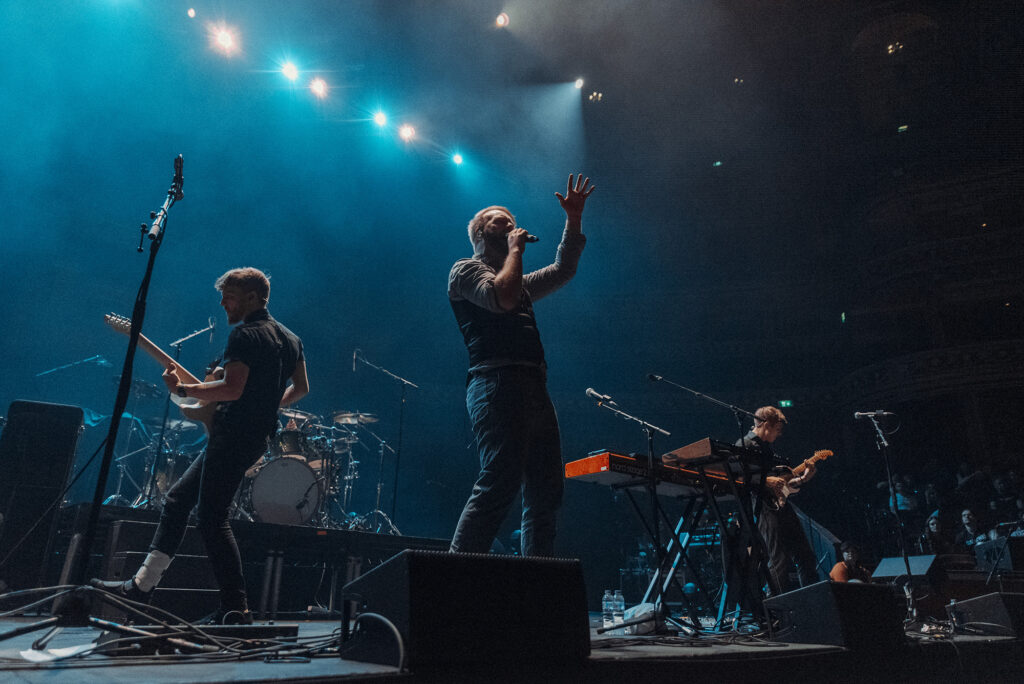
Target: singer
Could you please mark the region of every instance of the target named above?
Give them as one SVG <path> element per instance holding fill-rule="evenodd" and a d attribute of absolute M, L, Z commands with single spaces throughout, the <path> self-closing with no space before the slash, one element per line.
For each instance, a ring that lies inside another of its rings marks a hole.
<path fill-rule="evenodd" d="M 229 335 L 218 379 L 197 384 L 182 384 L 173 363 L 162 376 L 170 392 L 208 402 L 218 402 L 206 451 L 194 461 L 168 493 L 149 553 L 135 576 L 127 581 L 92 581 L 94 585 L 136 601 L 148 601 L 180 545 L 192 508 L 197 506 L 197 523 L 220 589 L 221 608 L 207 619 L 206 624 L 252 624 L 239 553 L 229 522 L 229 508 L 246 471 L 261 457 L 277 427 L 277 409 L 307 395 L 309 388 L 301 339 L 271 317 L 266 307 L 270 292 L 269 278 L 256 268 L 241 268 L 226 272 L 215 282 L 229 324 L 236 325 Z"/>
<path fill-rule="evenodd" d="M 587 238 L 581 233 L 581 218 L 586 200 L 594 189 L 587 177 L 569 175 L 566 194 L 555 193 L 567 218 L 554 263 L 523 275 L 522 257 L 529 233 L 516 226 L 515 218 L 507 208 L 493 205 L 477 212 L 467 226 L 474 252 L 473 257 L 456 261 L 449 275 L 449 300 L 469 354 L 466 402 L 480 458 L 480 472 L 463 510 L 450 547 L 453 552 L 488 553 L 499 528 L 521 488 L 522 492 L 522 554 L 528 556 L 553 556 L 557 512 L 562 500 L 563 480 L 559 430 L 556 414 L 547 391 L 545 358 L 533 311 L 533 302 L 563 287 L 574 275 Z"/>

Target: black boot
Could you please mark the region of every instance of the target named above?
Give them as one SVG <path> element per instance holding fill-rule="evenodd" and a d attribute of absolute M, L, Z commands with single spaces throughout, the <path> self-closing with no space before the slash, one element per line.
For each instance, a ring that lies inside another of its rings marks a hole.
<path fill-rule="evenodd" d="M 135 582 L 133 578 L 126 581 L 106 581 L 94 578 L 90 580 L 90 585 L 96 588 L 104 590 L 120 598 L 142 603 L 149 604 L 152 599 L 153 591 L 145 592 L 141 590 Z"/>

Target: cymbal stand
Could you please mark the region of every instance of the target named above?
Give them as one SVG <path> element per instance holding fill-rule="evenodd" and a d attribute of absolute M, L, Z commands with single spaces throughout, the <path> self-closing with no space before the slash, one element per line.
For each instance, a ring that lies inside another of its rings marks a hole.
<path fill-rule="evenodd" d="M 397 457 L 397 452 L 387 444 L 385 440 L 380 437 L 364 424 L 360 424 L 360 427 L 370 434 L 378 443 L 378 454 L 379 458 L 378 469 L 378 478 L 376 486 L 376 496 L 375 509 L 361 518 L 363 525 L 372 532 L 402 535 L 394 523 L 380 508 L 383 488 L 384 466 L 384 455 L 387 450 Z"/>
<path fill-rule="evenodd" d="M 406 392 L 408 388 L 419 389 L 418 385 L 382 367 L 369 362 L 362 355 L 361 350 L 354 350 L 353 361 L 359 360 L 365 365 L 382 373 L 401 384 L 400 406 L 397 450 L 391 450 L 395 457 L 391 509 L 391 518 L 388 522 L 395 534 L 399 534 L 391 521 L 395 517 L 398 489 L 398 479 L 404 421 L 404 412 L 406 400 Z M 380 501 L 379 488 L 380 484 L 378 482 L 378 492 L 377 511 L 380 511 L 379 505 Z"/>
<path fill-rule="evenodd" d="M 137 493 L 141 491 L 139 485 L 127 471 L 125 461 L 139 453 L 149 451 L 151 438 L 144 426 L 140 429 L 140 424 L 136 414 L 138 407 L 138 397 L 136 393 L 132 407 L 130 426 L 125 442 L 126 446 L 131 446 L 134 438 L 140 433 L 142 434 L 141 441 L 145 443 L 139 448 L 117 457 L 113 461 L 118 470 L 117 485 L 114 493 L 104 499 L 103 505 L 115 505 L 129 507 L 133 505 L 123 493 L 122 489 L 126 476 Z"/>

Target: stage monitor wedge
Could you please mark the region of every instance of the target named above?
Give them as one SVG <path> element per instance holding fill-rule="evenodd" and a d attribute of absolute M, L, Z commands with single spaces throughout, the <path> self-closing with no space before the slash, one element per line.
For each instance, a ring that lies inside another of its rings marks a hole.
<path fill-rule="evenodd" d="M 897 594 L 890 586 L 859 583 L 842 583 L 824 581 L 767 599 L 764 604 L 770 618 L 775 621 L 773 640 L 791 643 L 829 644 L 856 650 L 889 651 L 896 649 L 904 640 L 903 623 L 906 608 L 902 593 Z"/>
<path fill-rule="evenodd" d="M 589 622 L 581 564 L 578 560 L 405 550 L 343 587 L 343 599 L 357 603 L 357 627 L 351 639 L 341 644 L 341 658 L 398 666 L 398 648 L 394 635 L 384 621 L 367 613 L 385 618 L 397 628 L 404 644 L 407 667 L 411 670 L 460 664 L 515 668 L 581 661 L 590 653 Z"/>

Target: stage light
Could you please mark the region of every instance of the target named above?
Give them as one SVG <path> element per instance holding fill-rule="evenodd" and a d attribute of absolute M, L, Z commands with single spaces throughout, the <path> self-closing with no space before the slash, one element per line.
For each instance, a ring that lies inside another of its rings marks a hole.
<path fill-rule="evenodd" d="M 509 25 L 510 19 L 508 14 L 502 11 L 496 18 L 495 22 L 497 27 L 501 28 L 505 28 Z"/>
<path fill-rule="evenodd" d="M 382 127 L 386 125 L 387 121 L 387 116 L 383 112 L 379 111 L 373 115 L 373 120 L 377 125 Z"/>
<path fill-rule="evenodd" d="M 582 89 L 584 82 L 583 78 L 577 78 L 574 83 L 575 88 L 578 89 Z"/>
<path fill-rule="evenodd" d="M 187 15 L 191 18 L 195 18 L 196 14 L 196 12 L 194 8 L 189 8 L 187 12 Z"/>
<path fill-rule="evenodd" d="M 293 63 L 289 61 L 282 65 L 281 70 L 282 74 L 291 81 L 296 81 L 299 75 L 299 72 L 297 68 Z"/>
<path fill-rule="evenodd" d="M 224 29 L 218 31 L 216 38 L 219 45 L 226 50 L 230 50 L 234 45 L 234 38 L 230 32 Z"/>
<path fill-rule="evenodd" d="M 415 135 L 415 131 L 414 127 L 408 124 L 405 124 L 400 127 L 399 132 L 401 139 L 407 142 L 411 140 Z"/>
<path fill-rule="evenodd" d="M 909 127 L 909 126 L 905 124 L 903 125 L 898 126 L 897 131 L 899 133 L 903 133 L 907 131 Z"/>
<path fill-rule="evenodd" d="M 309 85 L 310 89 L 318 98 L 322 99 L 326 97 L 328 91 L 328 87 L 325 81 L 320 78 L 314 78 Z"/>
<path fill-rule="evenodd" d="M 453 155 L 452 160 L 456 165 L 461 165 L 463 162 L 463 155 L 457 153 Z"/>
<path fill-rule="evenodd" d="M 211 47 L 216 50 L 221 52 L 227 56 L 231 56 L 240 50 L 237 34 L 231 29 L 223 24 L 217 25 L 208 24 L 207 29 L 210 39 Z"/>
<path fill-rule="evenodd" d="M 713 167 L 720 167 L 723 165 L 722 161 L 717 161 L 713 162 Z"/>

